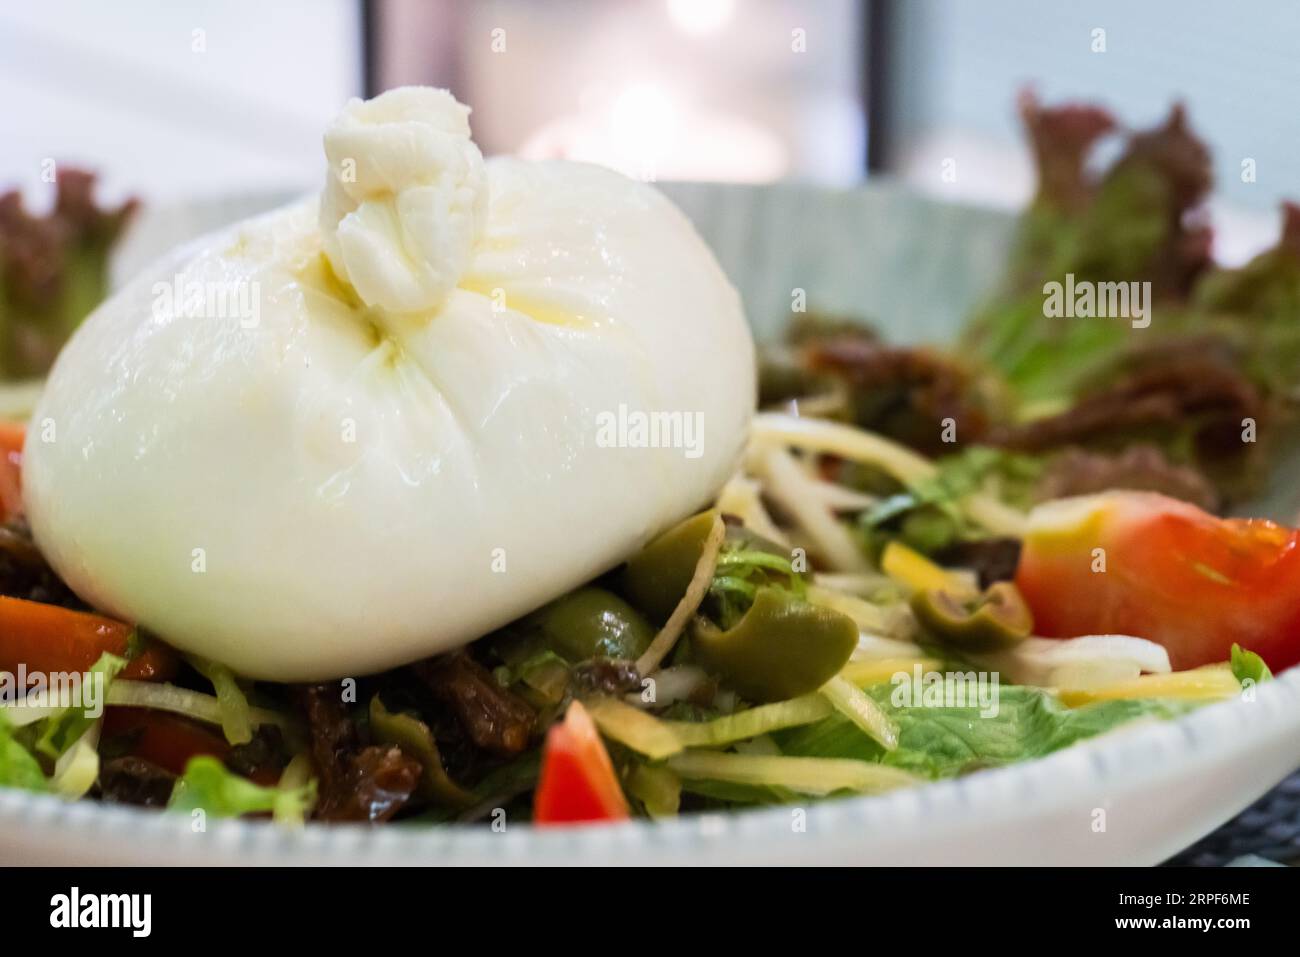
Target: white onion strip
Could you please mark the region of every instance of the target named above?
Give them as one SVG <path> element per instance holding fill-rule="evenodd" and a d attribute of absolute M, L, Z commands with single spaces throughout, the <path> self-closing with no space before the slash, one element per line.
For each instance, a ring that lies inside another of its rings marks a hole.
<path fill-rule="evenodd" d="M 758 413 L 753 420 L 753 436 L 761 442 L 780 444 L 820 453 L 833 455 L 847 460 L 879 467 L 903 483 L 908 484 L 933 476 L 938 470 L 929 460 L 899 444 L 872 433 L 840 423 L 777 413 Z"/>
<path fill-rule="evenodd" d="M 117 679 L 107 687 L 104 703 L 116 706 L 149 708 L 183 715 L 209 724 L 221 725 L 222 709 L 216 697 L 176 686 L 171 684 Z M 254 725 L 273 724 L 292 731 L 296 724 L 285 715 L 266 709 L 254 707 L 250 709 L 250 719 Z"/>
<path fill-rule="evenodd" d="M 745 526 L 760 535 L 784 547 L 790 547 L 786 536 L 771 519 L 761 501 L 760 483 L 739 473 L 728 481 L 720 493 L 714 506 L 725 514 L 731 514 L 740 518 Z"/>
<path fill-rule="evenodd" d="M 977 656 L 981 662 L 1019 684 L 1061 688 L 1069 690 L 1102 688 L 1107 685 L 1133 680 L 1143 673 L 1168 674 L 1172 670 L 1166 649 L 1152 641 L 1127 635 L 1090 635 L 1068 639 L 1031 638 L 1006 651 Z"/>
<path fill-rule="evenodd" d="M 906 486 L 933 477 L 939 471 L 931 461 L 899 444 L 876 434 L 846 424 L 776 413 L 760 413 L 753 419 L 753 437 L 757 444 L 784 444 L 807 451 L 833 455 L 847 460 L 880 468 Z M 963 498 L 959 504 L 970 519 L 994 534 L 1020 537 L 1026 529 L 1026 515 L 988 494 L 977 492 Z"/>
<path fill-rule="evenodd" d="M 879 498 L 846 486 L 813 477 L 808 482 L 808 491 L 816 496 L 827 507 L 836 511 L 862 511 L 873 507 L 879 502 Z"/>
<path fill-rule="evenodd" d="M 824 504 L 809 489 L 810 481 L 792 455 L 785 448 L 775 447 L 764 450 L 760 455 L 758 464 L 767 483 L 767 491 L 771 498 L 792 516 L 811 541 L 823 561 L 835 571 L 867 572 L 871 566 L 848 530 Z"/>

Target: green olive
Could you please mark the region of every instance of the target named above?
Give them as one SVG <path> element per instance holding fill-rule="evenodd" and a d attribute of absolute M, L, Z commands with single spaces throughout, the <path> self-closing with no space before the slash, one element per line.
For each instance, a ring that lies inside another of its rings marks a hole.
<path fill-rule="evenodd" d="M 1007 648 L 1027 638 L 1033 627 L 1032 614 L 1012 582 L 997 582 L 975 597 L 960 595 L 945 589 L 927 589 L 913 594 L 911 606 L 917 620 L 938 640 L 969 651 L 992 651 Z"/>
<path fill-rule="evenodd" d="M 369 713 L 371 733 L 380 744 L 397 746 L 409 757 L 419 761 L 423 770 L 418 787 L 419 795 L 437 805 L 460 809 L 468 807 L 472 802 L 471 795 L 452 781 L 442 765 L 440 754 L 429 726 L 409 714 L 389 712 L 376 694 L 370 701 Z"/>
<path fill-rule="evenodd" d="M 628 562 L 621 579 L 621 591 L 652 621 L 662 625 L 669 618 L 684 594 L 693 576 L 706 540 L 713 526 L 717 511 L 709 510 L 687 519 L 657 538 Z M 727 555 L 746 552 L 766 552 L 789 564 L 790 551 L 741 525 L 728 524 L 726 528 L 718 575 L 723 575 Z M 792 575 L 806 578 L 805 573 L 777 573 L 782 578 Z"/>
<path fill-rule="evenodd" d="M 697 617 L 691 643 L 698 661 L 749 700 L 760 702 L 784 700 L 817 690 L 844 667 L 858 642 L 858 629 L 852 620 L 839 612 L 813 605 L 776 586 L 759 587 L 752 605 L 735 626 L 724 632 L 705 619 Z"/>
<path fill-rule="evenodd" d="M 534 613 L 531 620 L 542 632 L 549 647 L 564 659 L 575 663 L 598 657 L 621 659 L 637 659 L 653 641 L 655 631 L 636 609 L 614 593 L 594 586 L 587 586 L 565 595 Z"/>
<path fill-rule="evenodd" d="M 693 576 L 705 543 L 717 517 L 717 510 L 709 510 L 690 517 L 657 537 L 629 561 L 622 574 L 621 589 L 628 599 L 652 621 L 662 625 L 669 618 L 684 594 Z"/>

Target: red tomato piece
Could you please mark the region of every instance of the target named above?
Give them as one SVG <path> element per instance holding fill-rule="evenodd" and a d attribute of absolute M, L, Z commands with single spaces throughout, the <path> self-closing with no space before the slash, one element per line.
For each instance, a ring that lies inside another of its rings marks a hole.
<path fill-rule="evenodd" d="M 25 429 L 23 425 L 0 420 L 0 521 L 5 521 L 22 512 L 21 491 L 21 466 Z"/>
<path fill-rule="evenodd" d="M 540 777 L 534 800 L 534 822 L 540 825 L 552 825 L 623 820 L 629 816 L 628 804 L 619 784 L 610 758 L 589 715 L 579 702 L 574 701 L 569 707 L 564 719 L 549 730 L 545 744 Z"/>
<path fill-rule="evenodd" d="M 1070 637 L 1093 634 L 1125 634 L 1153 640 L 1166 648 L 1173 668 L 1180 670 L 1228 660 L 1233 642 L 1260 655 L 1275 673 L 1300 662 L 1300 532 L 1265 520 L 1220 519 L 1186 503 L 1152 493 L 1116 492 L 1049 503 L 1034 510 L 1024 542 L 1015 582 L 1034 613 L 1035 633 L 1049 637 Z"/>
<path fill-rule="evenodd" d="M 204 754 L 224 760 L 230 750 L 230 746 L 221 734 L 205 726 L 184 717 L 150 709 L 110 707 L 105 710 L 102 739 L 106 740 L 116 736 L 129 734 L 133 737 L 129 754 L 146 760 L 174 774 L 182 775 L 190 759 Z"/>

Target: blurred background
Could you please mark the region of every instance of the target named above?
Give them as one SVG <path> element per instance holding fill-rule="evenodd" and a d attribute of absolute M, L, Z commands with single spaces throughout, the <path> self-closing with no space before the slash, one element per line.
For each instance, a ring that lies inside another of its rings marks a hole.
<path fill-rule="evenodd" d="M 134 194 L 153 204 L 257 190 L 313 189 L 321 176 L 320 131 L 345 98 L 405 83 L 445 85 L 474 107 L 473 126 L 484 151 L 591 159 L 644 178 L 763 182 L 785 178 L 840 185 L 888 173 L 931 195 L 1003 207 L 1020 205 L 1032 189 L 1032 171 L 1014 110 L 1016 91 L 1031 85 L 1047 103 L 1067 98 L 1102 101 L 1133 126 L 1153 123 L 1179 98 L 1215 154 L 1220 258 L 1237 261 L 1276 233 L 1275 205 L 1285 195 L 1300 195 L 1300 168 L 1291 149 L 1300 138 L 1300 116 L 1289 95 L 1300 86 L 1300 4 L 1166 1 L 1047 4 L 1016 0 L 977 4 L 950 0 L 437 0 L 122 0 L 45 0 L 0 9 L 0 186 L 21 186 L 36 206 L 48 191 L 48 160 L 76 163 L 101 171 L 108 196 Z M 1253 160 L 1253 182 L 1241 175 L 1245 160 Z"/>

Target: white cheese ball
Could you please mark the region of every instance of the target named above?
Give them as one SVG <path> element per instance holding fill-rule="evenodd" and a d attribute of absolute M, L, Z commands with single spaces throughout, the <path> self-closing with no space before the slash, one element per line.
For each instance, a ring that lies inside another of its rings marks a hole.
<path fill-rule="evenodd" d="M 35 414 L 24 458 L 25 505 L 38 545 L 71 587 L 88 602 L 252 678 L 307 682 L 373 672 L 461 646 L 614 566 L 671 523 L 706 505 L 737 464 L 755 401 L 754 350 L 738 296 L 686 218 L 655 189 L 605 169 L 568 162 L 483 161 L 469 138 L 464 108 L 440 90 L 404 89 L 350 105 L 326 137 L 330 171 L 325 194 L 196 241 L 156 264 L 93 312 L 59 357 Z"/>

